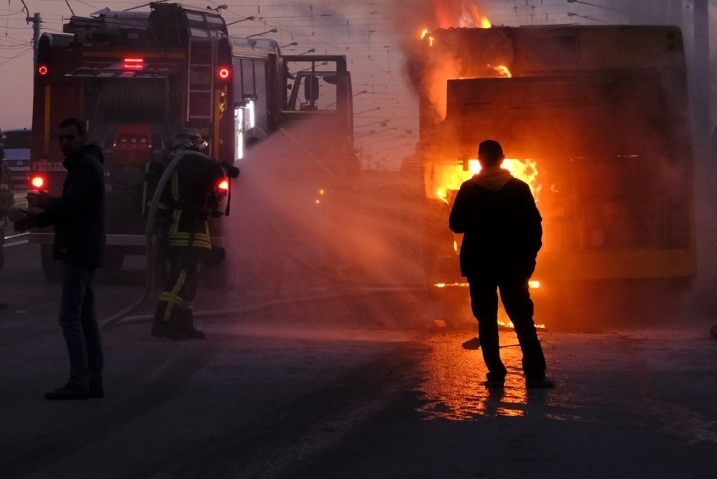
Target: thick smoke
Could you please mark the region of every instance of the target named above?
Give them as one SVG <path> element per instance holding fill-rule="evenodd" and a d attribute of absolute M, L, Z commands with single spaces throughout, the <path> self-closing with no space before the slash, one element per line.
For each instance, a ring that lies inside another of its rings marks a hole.
<path fill-rule="evenodd" d="M 463 27 L 468 28 L 481 26 L 481 19 L 485 14 L 480 2 L 465 0 L 397 0 L 392 3 L 391 17 L 399 39 L 399 43 L 406 59 L 405 72 L 414 91 L 417 92 L 420 85 L 424 67 L 420 62 L 419 39 L 423 30 L 432 31 L 438 28 Z"/>

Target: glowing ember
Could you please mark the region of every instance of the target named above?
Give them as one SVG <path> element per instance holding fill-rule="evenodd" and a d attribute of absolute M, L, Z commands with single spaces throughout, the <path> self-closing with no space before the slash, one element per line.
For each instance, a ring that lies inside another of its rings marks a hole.
<path fill-rule="evenodd" d="M 458 282 L 456 283 L 434 283 L 434 287 L 441 289 L 445 288 L 454 287 L 467 288 L 469 284 L 466 282 Z M 529 280 L 529 289 L 539 289 L 540 285 L 540 282 L 535 280 Z"/>
<path fill-rule="evenodd" d="M 493 69 L 500 74 L 500 76 L 507 78 L 512 78 L 512 74 L 507 66 L 503 65 L 494 66 L 490 65 L 488 65 L 488 67 Z"/>
<path fill-rule="evenodd" d="M 509 329 L 514 329 L 514 326 L 512 322 L 508 319 L 502 320 L 504 319 L 499 319 L 498 322 L 499 327 Z M 535 324 L 535 328 L 540 330 L 541 329 L 546 329 L 546 328 L 545 324 Z"/>
<path fill-rule="evenodd" d="M 435 41 L 433 37 L 429 35 L 429 30 L 427 29 L 423 29 L 420 36 L 421 40 L 427 39 L 425 38 L 428 37 L 428 44 L 429 46 L 433 46 Z"/>

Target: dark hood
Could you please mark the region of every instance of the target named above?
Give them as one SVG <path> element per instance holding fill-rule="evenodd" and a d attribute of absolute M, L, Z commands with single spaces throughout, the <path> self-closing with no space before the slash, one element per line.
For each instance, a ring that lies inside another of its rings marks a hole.
<path fill-rule="evenodd" d="M 63 162 L 63 166 L 68 170 L 72 169 L 77 165 L 81 158 L 88 156 L 91 156 L 95 158 L 103 164 L 104 162 L 104 157 L 101 147 L 95 142 L 86 145 L 77 152 L 65 158 Z"/>

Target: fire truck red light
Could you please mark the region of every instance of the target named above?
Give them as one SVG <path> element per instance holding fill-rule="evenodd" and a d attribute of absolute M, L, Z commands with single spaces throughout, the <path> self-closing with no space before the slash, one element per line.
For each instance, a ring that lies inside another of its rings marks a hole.
<path fill-rule="evenodd" d="M 44 185 L 44 179 L 41 177 L 32 177 L 30 181 L 31 184 L 33 188 L 38 189 L 42 189 Z"/>
<path fill-rule="evenodd" d="M 43 65 L 42 65 L 38 67 L 38 74 L 42 76 L 44 76 L 48 73 L 48 69 L 47 66 Z"/>
<path fill-rule="evenodd" d="M 220 79 L 228 79 L 230 75 L 230 70 L 227 68 L 220 68 L 218 71 L 218 75 Z"/>
<path fill-rule="evenodd" d="M 138 71 L 144 69 L 144 60 L 141 58 L 124 58 L 123 60 L 122 69 L 126 71 Z"/>
<path fill-rule="evenodd" d="M 223 192 L 227 192 L 229 188 L 229 184 L 227 180 L 222 180 L 217 186 L 218 189 Z"/>

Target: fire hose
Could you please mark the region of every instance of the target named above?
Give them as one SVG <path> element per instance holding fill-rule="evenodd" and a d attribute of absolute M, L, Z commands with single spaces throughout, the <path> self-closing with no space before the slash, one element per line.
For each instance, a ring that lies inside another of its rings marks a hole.
<path fill-rule="evenodd" d="M 155 220 L 160 198 L 162 193 L 169 178 L 179 162 L 183 158 L 187 152 L 179 151 L 167 166 L 159 180 L 153 195 L 149 209 L 146 230 L 146 261 L 147 271 L 145 287 L 143 294 L 136 302 L 103 321 L 102 329 L 120 321 L 141 306 L 150 294 L 154 283 L 155 262 L 156 252 L 154 241 Z"/>

